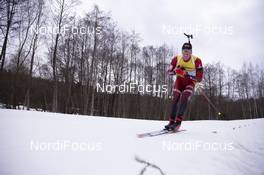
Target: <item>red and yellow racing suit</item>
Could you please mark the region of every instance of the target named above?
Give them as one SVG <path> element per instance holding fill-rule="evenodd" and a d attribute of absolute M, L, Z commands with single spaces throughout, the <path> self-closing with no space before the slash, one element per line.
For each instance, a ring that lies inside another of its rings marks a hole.
<path fill-rule="evenodd" d="M 202 63 L 201 59 L 193 55 L 190 57 L 188 61 L 185 61 L 182 57 L 182 55 L 174 56 L 171 62 L 170 72 L 175 72 L 177 77 L 173 88 L 173 101 L 172 108 L 170 116 L 170 121 L 182 121 L 184 113 L 186 109 L 188 100 L 191 96 L 193 92 L 196 82 L 200 82 L 202 80 L 203 74 L 203 70 Z M 180 102 L 179 109 L 177 109 L 177 105 L 179 101 Z"/>

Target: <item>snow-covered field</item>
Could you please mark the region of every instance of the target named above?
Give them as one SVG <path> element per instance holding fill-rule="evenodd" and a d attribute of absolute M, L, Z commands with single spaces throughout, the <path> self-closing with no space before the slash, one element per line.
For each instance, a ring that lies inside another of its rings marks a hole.
<path fill-rule="evenodd" d="M 0 175 L 103 175 L 107 174 L 120 175 L 137 175 L 146 165 L 136 161 L 135 156 L 156 165 L 167 175 L 189 175 L 193 174 L 214 175 L 232 174 L 233 175 L 264 175 L 264 119 L 228 121 L 187 121 L 183 123 L 182 129 L 186 129 L 186 131 L 178 133 L 146 138 L 137 138 L 136 134 L 148 131 L 158 130 L 164 126 L 167 122 L 161 121 L 152 121 L 84 116 L 69 115 L 43 112 L 0 109 Z M 158 170 L 151 167 L 148 167 L 143 175 L 150 175 L 161 174 Z"/>

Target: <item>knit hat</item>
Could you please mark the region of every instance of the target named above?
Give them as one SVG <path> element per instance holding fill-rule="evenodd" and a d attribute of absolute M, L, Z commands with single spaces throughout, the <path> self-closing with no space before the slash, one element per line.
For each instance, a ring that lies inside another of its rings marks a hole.
<path fill-rule="evenodd" d="M 191 43 L 184 43 L 182 47 L 182 50 L 186 49 L 191 50 L 192 50 L 192 46 Z"/>

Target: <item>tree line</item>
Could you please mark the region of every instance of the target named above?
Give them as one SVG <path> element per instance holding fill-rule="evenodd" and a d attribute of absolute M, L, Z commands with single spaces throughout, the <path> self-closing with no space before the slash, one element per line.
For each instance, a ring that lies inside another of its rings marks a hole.
<path fill-rule="evenodd" d="M 109 13 L 104 12 L 96 5 L 82 17 L 76 15 L 75 8 L 79 2 L 72 0 L 2 0 L 0 4 L 0 48 L 0 101 L 8 108 L 17 108 L 21 106 L 27 109 L 33 108 L 39 110 L 67 113 L 145 119 L 167 119 L 169 114 L 171 99 L 171 91 L 175 77 L 169 76 L 166 71 L 173 54 L 173 48 L 165 44 L 158 46 L 141 46 L 142 39 L 139 34 L 134 31 L 125 31 L 120 29 Z M 263 96 L 264 78 L 263 67 L 250 64 L 244 64 L 240 71 L 233 69 L 219 63 L 208 63 L 204 65 L 203 93 L 216 105 L 219 111 L 214 109 L 200 93 L 194 93 L 186 115 L 188 119 L 231 119 L 264 117 L 264 112 L 262 106 L 264 105 Z M 129 85 L 135 83 L 135 88 L 128 92 L 120 92 L 116 87 L 122 85 Z M 97 86 L 106 87 L 113 84 L 112 92 L 99 92 Z M 152 91 L 140 91 L 135 89 L 146 86 L 152 86 Z M 154 89 L 167 86 L 167 92 L 162 92 Z M 220 111 L 224 114 L 219 117 L 216 113 Z"/>

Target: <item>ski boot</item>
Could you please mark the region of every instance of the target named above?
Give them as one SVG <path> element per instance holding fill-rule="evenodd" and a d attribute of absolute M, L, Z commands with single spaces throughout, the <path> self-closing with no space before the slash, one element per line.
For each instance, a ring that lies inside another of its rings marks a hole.
<path fill-rule="evenodd" d="M 172 123 L 171 120 L 169 124 L 165 126 L 165 130 L 166 129 L 170 131 L 178 131 L 181 125 L 181 124 L 183 117 L 179 116 L 176 118 L 176 122 L 173 121 Z"/>
<path fill-rule="evenodd" d="M 172 131 L 176 131 L 174 132 L 178 131 L 181 125 L 181 121 L 177 121 L 175 122 L 167 128 L 169 129 L 167 130 Z"/>
<path fill-rule="evenodd" d="M 171 126 L 175 124 L 175 121 L 174 120 L 170 120 L 168 124 L 166 125 L 165 126 L 165 130 L 170 130 Z"/>

